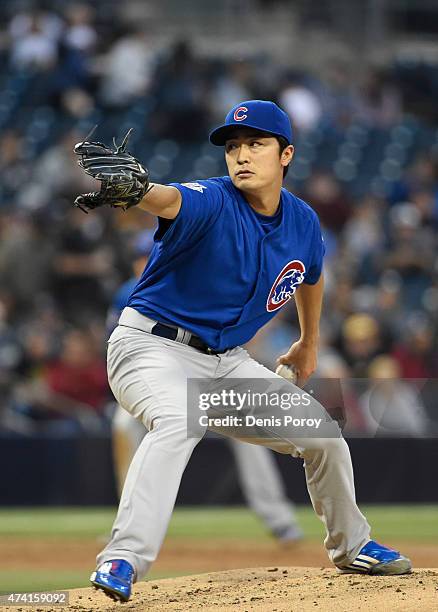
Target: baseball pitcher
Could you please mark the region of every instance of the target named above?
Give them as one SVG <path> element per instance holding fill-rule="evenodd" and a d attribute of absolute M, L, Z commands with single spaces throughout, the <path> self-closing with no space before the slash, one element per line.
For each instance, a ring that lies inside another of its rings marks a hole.
<path fill-rule="evenodd" d="M 248 382 L 276 378 L 281 391 L 302 398 L 290 425 L 277 429 L 275 424 L 285 418 L 281 408 L 261 406 L 251 415 L 255 430 L 245 434 L 247 442 L 260 444 L 303 460 L 308 490 L 315 511 L 326 527 L 325 547 L 332 562 L 342 572 L 378 574 L 399 574 L 409 572 L 412 564 L 405 556 L 372 540 L 368 523 L 356 505 L 350 451 L 337 426 L 318 402 L 308 395 L 305 402 L 300 388 L 316 368 L 319 323 L 323 291 L 322 267 L 324 246 L 317 216 L 310 206 L 282 187 L 283 178 L 294 155 L 291 123 L 285 112 L 272 102 L 252 99 L 235 106 L 227 115 L 224 123 L 210 133 L 211 144 L 223 147 L 229 176 L 180 184 L 150 184 L 147 169 L 126 150 L 127 138 L 116 148 L 86 140 L 74 148 L 85 171 L 102 183 L 100 191 L 79 196 L 75 203 L 86 211 L 105 205 L 127 208 L 135 205 L 159 217 L 154 249 L 108 343 L 108 378 L 119 405 L 144 424 L 148 431 L 138 449 L 129 468 L 110 541 L 97 557 L 97 568 L 91 576 L 92 585 L 121 600 L 129 600 L 133 583 L 144 575 L 157 556 L 165 536 L 184 469 L 200 437 L 209 428 L 228 436 L 243 437 L 238 414 L 231 414 L 235 427 L 221 426 L 221 419 L 199 419 L 197 435 L 190 434 L 188 426 L 198 408 L 188 401 L 188 390 L 193 381 L 208 381 L 213 391 L 222 383 L 235 384 L 237 390 L 248 388 Z M 297 385 L 274 374 L 251 358 L 242 346 L 294 296 L 302 334 L 278 363 L 293 367 L 298 375 Z M 299 424 L 306 424 L 306 433 L 299 429 Z"/>

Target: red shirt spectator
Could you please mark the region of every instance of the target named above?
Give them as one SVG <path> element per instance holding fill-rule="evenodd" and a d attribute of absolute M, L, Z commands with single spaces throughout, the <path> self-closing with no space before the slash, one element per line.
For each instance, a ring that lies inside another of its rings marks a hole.
<path fill-rule="evenodd" d="M 50 391 L 67 397 L 91 408 L 97 412 L 101 411 L 109 396 L 105 363 L 95 349 L 93 341 L 85 332 L 74 330 L 67 334 L 64 340 L 63 350 L 59 359 L 53 362 L 46 368 L 45 375 L 46 383 Z"/>
<path fill-rule="evenodd" d="M 406 336 L 403 342 L 396 346 L 391 355 L 399 362 L 401 369 L 401 376 L 404 378 L 434 378 L 438 376 L 438 367 L 436 351 L 434 351 L 434 331 L 431 325 L 426 322 L 419 321 L 419 322 L 409 324 L 406 331 Z"/>

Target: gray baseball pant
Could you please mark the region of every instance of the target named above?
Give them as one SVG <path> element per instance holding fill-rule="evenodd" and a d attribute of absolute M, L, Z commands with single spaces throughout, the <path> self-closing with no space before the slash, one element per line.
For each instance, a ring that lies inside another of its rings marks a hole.
<path fill-rule="evenodd" d="M 136 418 L 141 419 L 148 431 L 138 449 L 129 468 L 110 541 L 97 557 L 97 565 L 112 559 L 125 559 L 133 566 L 138 580 L 146 573 L 158 554 L 167 531 L 183 472 L 199 438 L 187 436 L 187 379 L 217 379 L 230 377 L 244 379 L 271 378 L 275 375 L 252 359 L 244 349 L 238 347 L 219 355 L 208 355 L 184 344 L 145 333 L 151 330 L 155 322 L 130 309 L 125 309 L 120 324 L 114 331 L 108 343 L 108 373 L 110 386 L 119 404 Z M 352 465 L 348 447 L 343 437 L 293 437 L 293 429 L 290 436 L 270 438 L 268 433 L 264 436 L 248 440 L 303 459 L 308 490 L 315 512 L 325 525 L 327 534 L 324 543 L 331 561 L 337 565 L 346 565 L 355 558 L 359 551 L 369 539 L 370 527 L 356 504 Z M 329 420 L 323 408 L 313 399 L 312 414 L 319 409 L 322 419 Z M 219 432 L 238 437 L 239 429 L 225 428 Z M 285 391 L 290 392 L 291 383 L 282 379 Z"/>

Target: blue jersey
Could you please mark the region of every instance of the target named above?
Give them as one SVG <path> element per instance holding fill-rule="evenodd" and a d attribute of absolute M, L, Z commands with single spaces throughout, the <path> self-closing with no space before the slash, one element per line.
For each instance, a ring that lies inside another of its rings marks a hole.
<path fill-rule="evenodd" d="M 282 188 L 279 210 L 273 217 L 257 214 L 247 201 L 242 192 L 235 187 L 229 177 L 220 177 L 194 183 L 173 184 L 182 194 L 181 210 L 172 222 L 160 219 L 149 261 L 128 302 L 128 306 L 153 319 L 182 327 L 199 336 L 214 350 L 221 351 L 245 343 L 287 303 L 301 283 L 315 284 L 321 275 L 324 247 L 317 215 L 307 204 L 286 190 Z"/>

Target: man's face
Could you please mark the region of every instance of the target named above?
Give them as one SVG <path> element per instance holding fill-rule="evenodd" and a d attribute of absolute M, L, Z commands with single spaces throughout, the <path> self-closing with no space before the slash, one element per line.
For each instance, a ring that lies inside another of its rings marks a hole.
<path fill-rule="evenodd" d="M 280 154 L 280 147 L 276 138 L 260 131 L 249 128 L 238 128 L 230 134 L 225 145 L 225 158 L 229 174 L 234 185 L 243 191 L 254 192 L 273 184 L 282 182 L 284 168 L 291 161 L 293 154 L 293 147 L 289 146 Z"/>

